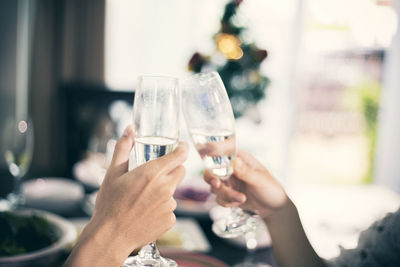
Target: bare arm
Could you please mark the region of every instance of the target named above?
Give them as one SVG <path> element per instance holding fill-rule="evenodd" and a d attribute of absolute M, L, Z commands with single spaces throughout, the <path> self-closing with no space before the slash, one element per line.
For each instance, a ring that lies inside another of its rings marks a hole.
<path fill-rule="evenodd" d="M 264 219 L 270 233 L 273 244 L 273 249 L 275 258 L 279 266 L 283 267 L 288 266 L 300 266 L 321 267 L 325 267 L 326 265 L 322 259 L 317 254 L 312 247 L 305 233 L 301 223 L 297 209 L 289 198 L 288 201 L 278 210 L 272 215 Z"/>

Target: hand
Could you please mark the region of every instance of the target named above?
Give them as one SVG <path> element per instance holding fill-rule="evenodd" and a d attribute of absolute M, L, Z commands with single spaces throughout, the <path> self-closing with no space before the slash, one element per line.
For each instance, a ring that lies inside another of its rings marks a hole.
<path fill-rule="evenodd" d="M 259 214 L 266 224 L 274 246 L 273 252 L 278 265 L 281 266 L 295 266 L 326 267 L 325 263 L 316 253 L 309 242 L 302 226 L 300 220 L 297 210 L 293 202 L 289 199 L 281 185 L 277 182 L 264 166 L 248 153 L 239 150 L 234 165 L 234 172 L 229 179 L 227 184 L 216 177 L 210 171 L 206 171 L 204 177 L 206 181 L 212 186 L 212 191 L 216 194 L 218 203 L 223 206 L 239 206 L 245 210 L 249 210 Z"/>
<path fill-rule="evenodd" d="M 217 141 L 209 142 L 202 144 L 197 144 L 195 145 L 196 149 L 199 153 L 201 158 L 203 158 L 206 156 L 214 157 L 223 156 L 230 156 L 235 154 L 236 146 L 236 140 L 234 134 L 227 139 L 221 141 Z"/>
<path fill-rule="evenodd" d="M 288 198 L 283 188 L 275 179 L 264 166 L 248 153 L 239 149 L 234 164 L 234 172 L 227 182 L 222 182 L 218 177 L 214 175 L 208 170 L 205 171 L 204 177 L 205 181 L 211 185 L 211 191 L 216 194 L 216 199 L 217 203 L 223 206 L 228 207 L 240 206 L 243 210 L 249 210 L 258 214 L 263 218 L 267 218 L 287 202 Z"/>
<path fill-rule="evenodd" d="M 120 266 L 129 254 L 135 249 L 155 240 L 174 225 L 176 219 L 173 212 L 176 207 L 176 202 L 173 198 L 174 191 L 185 175 L 185 170 L 182 164 L 187 158 L 188 147 L 186 143 L 180 143 L 174 151 L 160 158 L 144 164 L 128 172 L 129 154 L 134 145 L 134 137 L 133 128 L 129 126 L 116 145 L 113 158 L 102 185 L 97 196 L 94 213 L 89 223 L 85 228 L 78 242 L 75 254 L 69 262 L 72 266 L 109 266 L 113 265 Z M 94 265 L 93 258 L 98 261 Z M 84 259 L 84 262 L 75 259 Z M 79 254 L 80 247 L 82 248 Z"/>

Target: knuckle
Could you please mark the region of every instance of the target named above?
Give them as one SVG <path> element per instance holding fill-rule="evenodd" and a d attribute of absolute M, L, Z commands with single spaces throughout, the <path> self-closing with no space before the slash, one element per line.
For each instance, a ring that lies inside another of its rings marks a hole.
<path fill-rule="evenodd" d="M 166 182 L 160 182 L 157 184 L 158 190 L 159 195 L 157 196 L 163 199 L 168 200 L 174 193 L 174 188 L 172 188 L 172 186 Z M 157 179 L 157 181 L 160 181 L 162 179 Z"/>
<path fill-rule="evenodd" d="M 172 212 L 167 216 L 166 221 L 166 227 L 167 229 L 165 230 L 169 230 L 170 229 L 175 225 L 176 221 L 176 217 L 174 213 Z"/>
<path fill-rule="evenodd" d="M 171 210 L 174 211 L 177 207 L 177 203 L 175 199 L 173 198 L 171 198 Z"/>
<path fill-rule="evenodd" d="M 162 196 L 168 198 L 170 198 L 174 193 L 174 189 L 170 186 L 162 186 Z"/>
<path fill-rule="evenodd" d="M 153 180 L 153 174 L 150 172 L 145 172 L 143 175 L 146 181 L 149 182 Z"/>
<path fill-rule="evenodd" d="M 183 146 L 178 146 L 174 151 L 176 156 L 178 160 L 182 160 L 186 159 L 187 155 L 186 151 L 188 150 Z"/>
<path fill-rule="evenodd" d="M 154 177 L 158 177 L 162 171 L 162 167 L 159 161 L 160 160 L 153 160 L 147 163 L 146 164 L 146 172 L 151 173 L 152 176 Z"/>
<path fill-rule="evenodd" d="M 145 166 L 147 167 L 144 171 L 144 173 L 148 181 L 150 181 L 158 177 L 159 177 L 159 168 L 157 167 L 149 166 Z"/>
<path fill-rule="evenodd" d="M 174 188 L 170 186 L 168 187 L 167 188 L 167 194 L 168 196 L 172 196 L 175 192 Z"/>
<path fill-rule="evenodd" d="M 161 177 L 163 172 L 163 169 L 160 163 L 157 162 L 154 167 L 152 171 L 155 178 L 156 177 Z"/>
<path fill-rule="evenodd" d="M 174 225 L 176 222 L 176 215 L 173 213 L 171 213 L 169 220 L 172 225 Z"/>

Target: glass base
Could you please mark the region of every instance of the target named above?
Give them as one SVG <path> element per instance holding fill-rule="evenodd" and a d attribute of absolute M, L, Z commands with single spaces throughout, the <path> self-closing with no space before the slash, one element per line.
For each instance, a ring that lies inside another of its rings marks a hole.
<path fill-rule="evenodd" d="M 158 258 L 143 258 L 139 256 L 133 256 L 135 257 L 130 257 L 126 260 L 122 266 L 123 267 L 176 267 L 178 266 L 176 262 L 170 259 L 159 256 Z"/>
<path fill-rule="evenodd" d="M 232 213 L 228 216 L 217 220 L 213 223 L 212 228 L 213 232 L 218 236 L 224 238 L 236 238 L 256 229 L 256 221 L 253 217 L 246 213 L 240 209 L 236 208 L 232 209 Z"/>
<path fill-rule="evenodd" d="M 21 193 L 17 192 L 13 192 L 7 195 L 7 199 L 10 203 L 12 208 L 15 209 L 16 209 L 24 205 L 25 203 L 25 199 L 23 195 Z"/>
<path fill-rule="evenodd" d="M 272 267 L 271 265 L 261 262 L 244 262 L 242 263 L 241 263 L 233 265 L 233 267 Z"/>

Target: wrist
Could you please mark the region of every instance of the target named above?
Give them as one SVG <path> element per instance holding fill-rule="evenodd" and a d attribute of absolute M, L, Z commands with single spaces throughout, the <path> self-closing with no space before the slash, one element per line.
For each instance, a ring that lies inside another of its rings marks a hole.
<path fill-rule="evenodd" d="M 67 266 L 121 266 L 125 259 L 126 259 L 133 249 L 130 248 L 137 248 L 134 244 L 126 242 L 121 238 L 122 234 L 117 232 L 117 229 L 111 225 L 103 224 L 99 224 L 92 219 L 86 226 L 82 232 L 67 262 Z"/>
<path fill-rule="evenodd" d="M 267 226 L 271 224 L 278 223 L 278 224 L 285 220 L 285 219 L 289 218 L 293 215 L 291 214 L 297 213 L 297 209 L 294 204 L 288 196 L 286 194 L 286 197 L 283 203 L 270 214 L 269 215 L 262 218 L 267 225 Z"/>
<path fill-rule="evenodd" d="M 103 248 L 109 251 L 111 255 L 114 255 L 119 258 L 122 257 L 124 261 L 125 259 L 134 249 L 138 247 L 134 240 L 129 239 L 124 233 L 123 229 L 121 229 L 116 225 L 108 220 L 97 220 L 93 217 L 83 231 L 86 231 L 85 235 L 89 236 L 88 241 L 103 249 Z"/>

